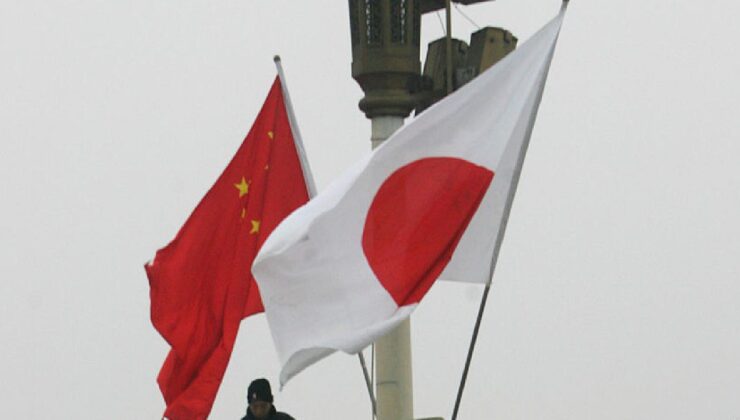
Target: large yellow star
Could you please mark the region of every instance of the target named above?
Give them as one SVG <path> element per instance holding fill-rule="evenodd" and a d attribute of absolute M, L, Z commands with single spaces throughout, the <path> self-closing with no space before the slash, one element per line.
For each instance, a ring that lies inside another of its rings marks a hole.
<path fill-rule="evenodd" d="M 251 225 L 252 225 L 251 229 L 249 233 L 251 234 L 255 234 L 259 233 L 261 221 L 259 220 L 251 220 Z"/>
<path fill-rule="evenodd" d="M 246 181 L 245 177 L 242 177 L 241 181 L 233 185 L 239 190 L 239 198 L 240 198 L 247 194 L 249 190 L 249 183 Z"/>

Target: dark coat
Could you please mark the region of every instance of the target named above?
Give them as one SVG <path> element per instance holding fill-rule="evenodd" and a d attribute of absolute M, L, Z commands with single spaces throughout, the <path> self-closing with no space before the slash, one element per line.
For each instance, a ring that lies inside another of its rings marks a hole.
<path fill-rule="evenodd" d="M 277 412 L 274 406 L 272 406 L 271 411 L 266 420 L 296 420 L 289 415 L 285 413 Z M 247 412 L 245 416 L 240 420 L 256 420 L 251 411 L 247 407 Z"/>

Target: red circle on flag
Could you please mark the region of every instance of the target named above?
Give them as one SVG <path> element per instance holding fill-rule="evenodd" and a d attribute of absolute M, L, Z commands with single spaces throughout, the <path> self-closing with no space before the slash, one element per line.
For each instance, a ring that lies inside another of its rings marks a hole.
<path fill-rule="evenodd" d="M 363 251 L 370 266 L 380 282 L 399 306 L 418 303 L 449 262 L 458 243 L 484 196 L 494 176 L 493 171 L 459 158 L 440 157 L 421 159 L 410 163 L 393 172 L 383 183 L 374 197 L 366 217 L 362 240 Z"/>

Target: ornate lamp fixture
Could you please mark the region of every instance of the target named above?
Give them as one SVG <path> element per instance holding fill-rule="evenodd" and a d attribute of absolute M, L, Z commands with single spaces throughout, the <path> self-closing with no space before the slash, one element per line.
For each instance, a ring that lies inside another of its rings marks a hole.
<path fill-rule="evenodd" d="M 445 8 L 445 0 L 349 0 L 349 5 L 352 51 L 352 75 L 364 91 L 365 96 L 359 103 L 360 109 L 370 118 L 385 116 L 392 116 L 404 118 L 415 108 L 423 103 L 428 104 L 440 98 L 430 92 L 432 83 L 429 73 L 423 80 L 421 74 L 420 49 L 421 14 Z M 491 0 L 454 0 L 455 3 L 467 5 Z"/>
<path fill-rule="evenodd" d="M 366 93 L 359 106 L 369 119 L 378 116 L 391 116 L 406 117 L 416 105 L 411 93 L 420 76 L 420 21 L 421 15 L 420 0 L 349 0 L 350 22 L 352 46 L 352 76 Z"/>

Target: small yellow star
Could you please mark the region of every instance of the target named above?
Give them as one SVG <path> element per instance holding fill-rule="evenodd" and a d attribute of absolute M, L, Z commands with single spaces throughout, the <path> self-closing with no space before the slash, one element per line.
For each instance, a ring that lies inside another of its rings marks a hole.
<path fill-rule="evenodd" d="M 239 198 L 243 197 L 244 195 L 248 194 L 249 190 L 249 182 L 246 181 L 245 177 L 242 177 L 241 181 L 238 183 L 234 184 L 234 187 L 238 189 L 239 191 Z"/>
<path fill-rule="evenodd" d="M 259 233 L 261 221 L 259 220 L 251 220 L 251 225 L 252 225 L 251 229 L 249 233 L 251 234 L 255 234 Z"/>
<path fill-rule="evenodd" d="M 274 135 L 273 131 L 268 131 L 268 133 L 267 134 L 270 139 L 273 139 L 274 137 Z"/>

